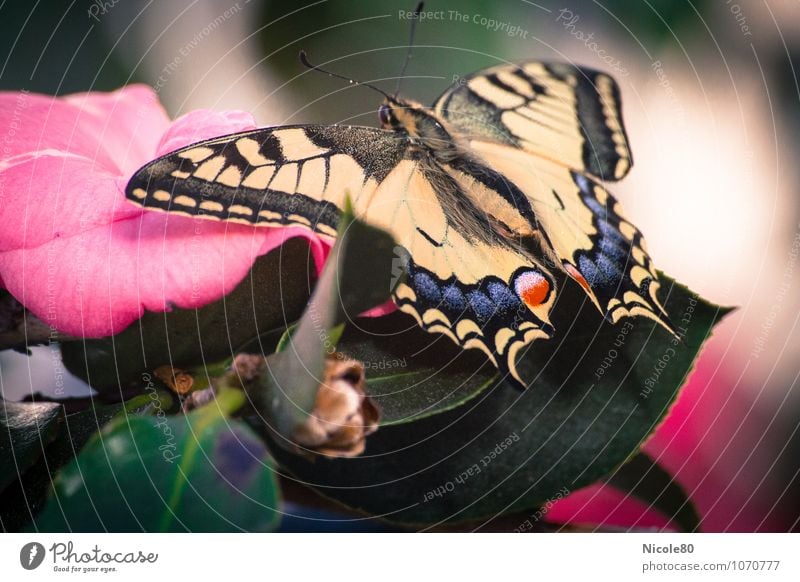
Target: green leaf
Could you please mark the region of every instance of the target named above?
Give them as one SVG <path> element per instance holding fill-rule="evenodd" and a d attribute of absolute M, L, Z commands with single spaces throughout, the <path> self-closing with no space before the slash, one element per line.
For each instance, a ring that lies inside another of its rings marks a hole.
<path fill-rule="evenodd" d="M 682 487 L 662 468 L 647 455 L 641 452 L 624 464 L 605 480 L 607 484 L 643 501 L 669 518 L 684 531 L 689 532 L 699 531 L 700 526 L 700 518 L 692 502 L 686 495 Z"/>
<path fill-rule="evenodd" d="M 727 310 L 716 307 L 665 277 L 661 294 L 672 319 L 683 335 L 681 342 L 647 318 L 626 319 L 613 326 L 603 321 L 577 285 L 565 283 L 552 319 L 558 333 L 552 340 L 533 343 L 517 367 L 535 380 L 525 392 L 500 382 L 458 408 L 411 423 L 385 427 L 367 439 L 367 449 L 361 457 L 313 463 L 271 446 L 277 459 L 300 479 L 310 483 L 327 496 L 368 513 L 383 515 L 400 522 L 427 523 L 486 520 L 498 515 L 538 507 L 565 490 L 569 492 L 602 479 L 639 449 L 643 441 L 661 422 L 674 401 L 705 339 Z"/>
<path fill-rule="evenodd" d="M 326 357 L 334 353 L 345 322 L 351 321 L 364 311 L 389 300 L 392 289 L 392 266 L 395 255 L 395 244 L 391 236 L 376 228 L 367 225 L 353 218 L 349 206 L 341 216 L 336 242 L 306 309 L 296 328 L 285 333 L 279 344 L 281 350 L 267 358 L 268 373 L 260 377 L 255 388 L 249 392 L 254 407 L 278 433 L 291 440 L 297 427 L 307 420 L 313 408 L 324 369 Z M 284 438 L 280 442 L 288 443 Z"/>
<path fill-rule="evenodd" d="M 242 421 L 228 419 L 228 412 L 242 406 L 244 393 L 225 389 L 212 403 L 188 415 L 171 417 L 164 415 L 118 417 L 88 442 L 78 457 L 59 473 L 45 508 L 36 520 L 36 528 L 45 531 L 269 531 L 277 525 L 278 488 L 263 443 Z"/>
<path fill-rule="evenodd" d="M 163 365 L 191 368 L 230 358 L 244 344 L 277 328 L 282 328 L 299 317 L 308 299 L 314 280 L 314 267 L 307 243 L 300 239 L 291 239 L 277 249 L 258 259 L 249 274 L 228 296 L 199 309 L 176 309 L 167 313 L 147 313 L 137 322 L 114 337 L 62 343 L 62 357 L 68 370 L 100 391 L 115 392 L 131 383 L 142 384 L 142 374 Z M 273 341 L 268 334 L 261 343 L 261 349 L 271 350 Z"/>
<path fill-rule="evenodd" d="M 0 399 L 0 491 L 2 491 L 35 463 L 43 454 L 46 446 L 55 439 L 58 434 L 64 415 L 61 405 L 54 403 L 20 403 L 7 401 Z"/>
<path fill-rule="evenodd" d="M 461 349 L 447 338 L 426 332 L 412 322 L 402 313 L 397 312 L 378 318 L 364 318 L 357 320 L 347 328 L 337 347 L 338 351 L 363 363 L 366 377 L 366 392 L 382 410 L 381 426 L 411 422 L 449 410 L 466 402 L 494 384 L 498 376 L 496 368 L 476 351 Z"/>

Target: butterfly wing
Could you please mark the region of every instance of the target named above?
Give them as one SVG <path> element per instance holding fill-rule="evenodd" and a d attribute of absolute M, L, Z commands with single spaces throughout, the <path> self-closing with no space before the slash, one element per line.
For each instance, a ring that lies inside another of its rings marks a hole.
<path fill-rule="evenodd" d="M 400 309 L 413 315 L 425 330 L 446 335 L 463 348 L 480 348 L 500 369 L 519 381 L 514 362 L 519 349 L 537 338 L 549 337 L 553 331 L 548 318 L 555 297 L 553 276 L 535 258 L 496 234 L 484 211 L 472 204 L 457 182 L 425 157 L 411 151 L 406 140 L 396 133 L 361 127 L 287 126 L 245 132 L 197 143 L 155 160 L 138 171 L 130 181 L 125 194 L 133 202 L 147 208 L 216 220 L 234 221 L 268 227 L 300 225 L 328 237 L 335 237 L 338 218 L 349 194 L 357 217 L 392 234 L 398 245 L 397 251 L 407 274 L 395 290 L 394 299 Z"/>
<path fill-rule="evenodd" d="M 404 156 L 406 144 L 393 133 L 367 128 L 336 126 L 286 126 L 262 129 L 225 136 L 190 145 L 160 158 L 141 168 L 128 183 L 126 194 L 130 201 L 147 208 L 215 220 L 224 220 L 264 226 L 302 226 L 329 238 L 335 236 L 340 211 L 348 194 L 357 207 L 366 206 L 379 185 Z"/>
<path fill-rule="evenodd" d="M 392 220 L 382 212 L 375 213 L 369 221 L 390 231 L 408 255 L 402 258 L 405 265 L 406 277 L 396 290 L 395 301 L 400 309 L 414 316 L 425 330 L 445 334 L 459 346 L 482 350 L 502 373 L 523 387 L 525 383 L 516 371 L 516 356 L 520 349 L 536 339 L 550 338 L 553 332 L 549 316 L 556 297 L 554 278 L 540 260 L 497 233 L 482 209 L 472 203 L 457 181 L 437 167 L 432 167 L 423 162 L 402 162 L 387 180 L 397 179 L 391 191 L 395 193 L 401 183 L 407 184 L 402 195 L 403 221 Z"/>
<path fill-rule="evenodd" d="M 526 62 L 519 65 L 501 65 L 470 75 L 444 93 L 433 106 L 438 114 L 463 134 L 470 151 L 496 175 L 503 178 L 489 180 L 464 168 L 454 168 L 458 179 L 484 183 L 467 191 L 495 203 L 483 207 L 514 234 L 541 238 L 544 252 L 584 288 L 591 300 L 614 323 L 624 316 L 647 316 L 673 331 L 657 297 L 658 277 L 640 232 L 624 218 L 620 205 L 598 180 L 618 180 L 625 176 L 633 163 L 622 119 L 618 86 L 611 77 L 590 69 L 559 63 Z"/>
<path fill-rule="evenodd" d="M 606 74 L 587 68 L 560 63 L 547 63 L 532 61 L 514 65 L 501 65 L 478 72 L 463 79 L 439 97 L 434 106 L 435 111 L 468 138 L 489 141 L 520 149 L 563 164 L 572 169 L 608 181 L 619 180 L 627 174 L 633 162 L 621 115 L 619 90 L 615 81 Z"/>
<path fill-rule="evenodd" d="M 488 142 L 472 141 L 471 150 L 511 183 L 519 185 L 535 214 L 537 227 L 553 259 L 566 273 L 580 284 L 597 307 L 614 323 L 624 316 L 644 316 L 656 321 L 672 332 L 667 316 L 657 297 L 659 286 L 658 274 L 646 250 L 646 244 L 640 231 L 625 219 L 621 206 L 599 181 L 562 165 L 515 148 Z"/>

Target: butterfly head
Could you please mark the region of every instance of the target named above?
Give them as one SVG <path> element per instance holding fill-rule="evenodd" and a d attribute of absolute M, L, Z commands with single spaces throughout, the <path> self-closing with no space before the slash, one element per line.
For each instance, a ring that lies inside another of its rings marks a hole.
<path fill-rule="evenodd" d="M 403 98 L 387 95 L 378 110 L 378 114 L 379 120 L 383 128 L 389 130 L 406 130 L 413 128 L 415 119 L 419 112 L 423 109 L 421 104 Z"/>
<path fill-rule="evenodd" d="M 430 149 L 435 151 L 454 146 L 454 139 L 442 120 L 428 108 L 417 102 L 390 96 L 385 99 L 378 110 L 379 121 L 384 129 L 402 132 Z"/>

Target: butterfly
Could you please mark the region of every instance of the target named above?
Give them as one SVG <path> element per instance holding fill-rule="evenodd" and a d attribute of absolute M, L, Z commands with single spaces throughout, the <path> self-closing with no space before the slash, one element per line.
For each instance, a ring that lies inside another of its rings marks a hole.
<path fill-rule="evenodd" d="M 445 91 L 431 107 L 388 93 L 377 111 L 381 128 L 340 125 L 286 125 L 229 135 L 193 144 L 148 163 L 132 177 L 125 192 L 129 201 L 149 209 L 265 227 L 302 226 L 325 238 L 335 238 L 338 219 L 349 196 L 357 217 L 390 233 L 403 251 L 406 274 L 392 294 L 395 304 L 429 332 L 443 334 L 465 349 L 480 349 L 511 382 L 526 385 L 515 364 L 520 350 L 535 340 L 552 338 L 555 330 L 549 318 L 559 291 L 556 281 L 567 276 L 576 281 L 607 320 L 614 323 L 625 317 L 646 317 L 673 331 L 658 297 L 659 279 L 639 230 L 624 218 L 623 210 L 603 184 L 625 177 L 633 161 L 621 115 L 620 88 L 608 74 L 564 63 L 532 61 L 491 67 L 468 76 Z"/>

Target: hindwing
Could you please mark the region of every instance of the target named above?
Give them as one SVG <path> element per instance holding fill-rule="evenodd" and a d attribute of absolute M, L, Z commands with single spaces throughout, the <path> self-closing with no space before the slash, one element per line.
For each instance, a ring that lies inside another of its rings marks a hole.
<path fill-rule="evenodd" d="M 551 161 L 517 149 L 493 143 L 474 141 L 471 148 L 511 184 L 519 185 L 536 217 L 536 226 L 544 242 L 543 248 L 550 253 L 552 261 L 582 286 L 592 301 L 614 324 L 623 316 L 645 316 L 656 321 L 672 332 L 667 316 L 657 297 L 657 292 L 660 286 L 657 272 L 649 255 L 641 232 L 625 218 L 621 205 L 596 179 Z"/>

